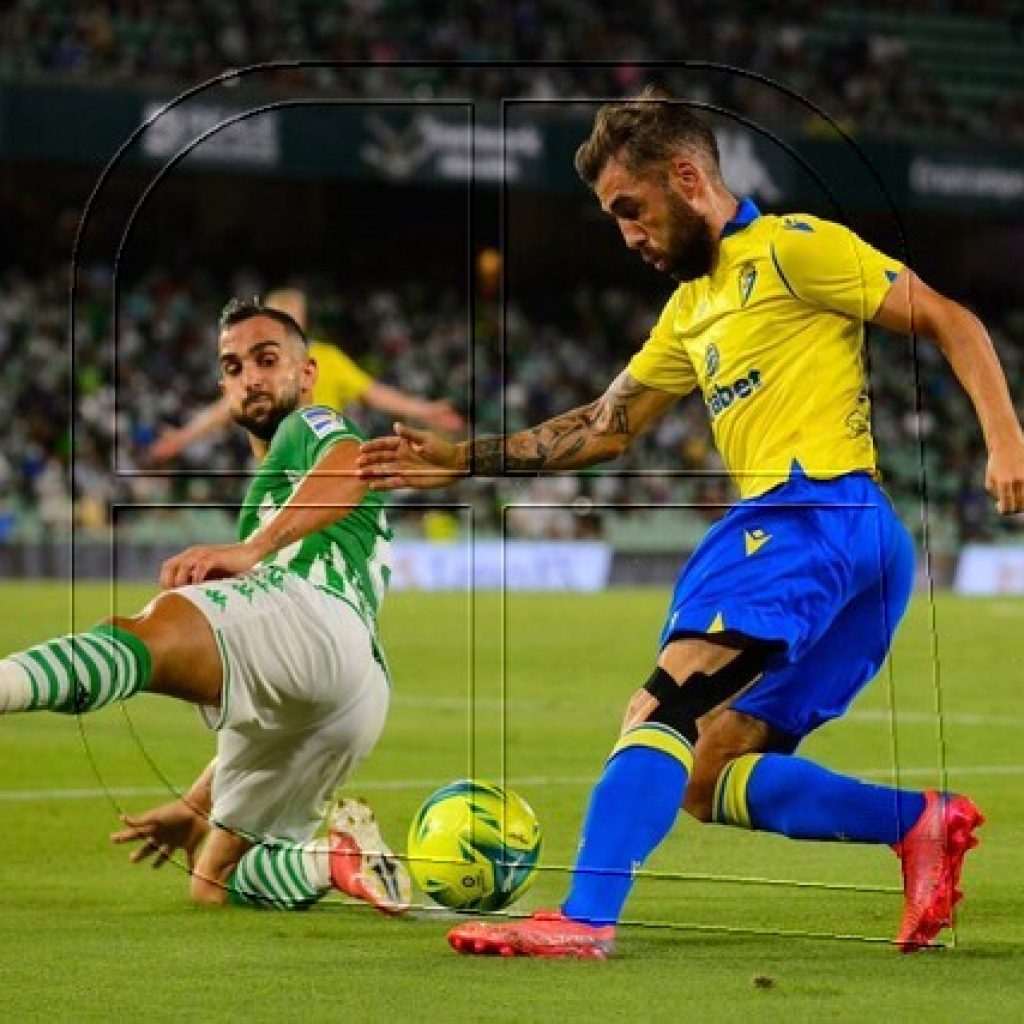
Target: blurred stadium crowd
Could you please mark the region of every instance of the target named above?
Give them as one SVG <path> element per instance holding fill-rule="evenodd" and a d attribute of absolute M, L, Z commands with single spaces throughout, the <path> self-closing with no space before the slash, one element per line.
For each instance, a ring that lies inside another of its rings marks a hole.
<path fill-rule="evenodd" d="M 597 0 L 519 0 L 498 6 L 483 0 L 136 0 L 97 0 L 83 5 L 61 0 L 13 0 L 0 6 L 0 77 L 43 77 L 153 85 L 192 84 L 231 69 L 265 61 L 309 59 L 374 62 L 558 61 L 583 62 L 580 66 L 493 71 L 468 77 L 459 67 L 402 67 L 291 69 L 260 77 L 260 86 L 280 90 L 323 88 L 366 97 L 529 96 L 534 98 L 615 95 L 632 92 L 653 77 L 638 62 L 699 57 L 771 76 L 813 99 L 851 129 L 879 136 L 953 137 L 1024 141 L 1024 4 L 1019 0 L 872 0 L 825 3 L 814 0 L 766 0 L 760 3 L 722 3 L 718 0 L 691 0 L 683 8 L 669 0 L 638 4 L 607 4 Z M 810 132 L 823 126 L 800 106 L 754 83 L 728 74 L 710 86 L 706 75 L 696 84 L 682 71 L 663 71 L 661 82 L 681 93 L 723 104 L 764 124 L 799 119 Z"/>
<path fill-rule="evenodd" d="M 0 79 L 176 87 L 265 60 L 315 59 L 374 63 L 368 68 L 283 69 L 259 79 L 259 88 L 285 92 L 318 89 L 369 97 L 573 98 L 629 94 L 650 80 L 739 111 L 761 123 L 814 133 L 822 127 L 804 108 L 740 76 L 643 69 L 640 62 L 695 57 L 765 73 L 813 99 L 855 132 L 874 138 L 947 139 L 1024 143 L 1024 0 L 765 0 L 760 4 L 694 0 L 681 8 L 670 0 L 618 5 L 592 0 L 517 0 L 501 6 L 478 0 L 101 0 L 10 0 L 0 6 Z M 146 450 L 165 425 L 180 425 L 215 396 L 214 323 L 226 295 L 253 295 L 284 282 L 154 270 L 121 292 L 115 346 L 109 269 L 97 265 L 79 270 L 73 364 L 67 340 L 67 271 L 0 270 L 0 406 L 7 411 L 5 443 L 0 451 L 0 542 L 61 536 L 70 524 L 104 535 L 112 503 L 151 504 L 163 509 L 124 528 L 139 540 L 188 543 L 199 535 L 230 537 L 250 458 L 240 432 L 199 443 L 163 476 L 146 473 Z M 314 289 L 314 326 L 384 381 L 425 397 L 448 399 L 474 420 L 477 433 L 513 431 L 596 397 L 643 339 L 660 303 L 604 286 L 581 287 L 559 319 L 512 301 L 504 312 L 504 346 L 496 301 L 480 301 L 470 326 L 464 297 L 415 286 L 338 293 L 328 281 Z M 712 447 L 699 399 L 679 404 L 625 459 L 578 479 L 555 477 L 464 483 L 441 499 L 471 505 L 475 531 L 542 537 L 605 536 L 622 550 L 691 547 L 732 495 Z M 887 487 L 920 537 L 923 487 L 930 497 L 932 551 L 953 557 L 960 543 L 1020 530 L 1022 524 L 998 520 L 983 489 L 984 455 L 973 412 L 944 363 L 930 344 L 921 344 L 916 368 L 907 342 L 877 333 L 869 348 L 874 421 Z M 1019 402 L 1024 369 L 1024 307 L 986 317 Z M 400 529 L 445 538 L 461 529 L 457 515 L 419 510 L 410 509 L 396 518 Z M 467 74 L 457 62 L 567 62 L 561 66 L 496 68 Z M 370 435 L 388 429 L 385 418 L 359 407 L 349 410 Z M 80 400 L 71 476 L 71 381 Z M 400 61 L 451 62 L 445 67 L 386 66 Z M 637 507 L 625 515 L 602 510 L 623 501 Z"/>
<path fill-rule="evenodd" d="M 220 283 L 199 272 L 185 279 L 156 271 L 120 295 L 116 347 L 111 345 L 110 272 L 96 266 L 80 275 L 75 321 L 75 361 L 68 359 L 65 274 L 32 279 L 13 272 L 0 276 L 0 405 L 8 411 L 5 443 L 0 454 L 0 540 L 30 540 L 65 533 L 72 518 L 83 533 L 105 530 L 111 502 L 169 506 L 131 527 L 137 539 L 188 543 L 199 532 L 230 537 L 250 458 L 240 430 L 196 444 L 163 476 L 131 474 L 145 465 L 146 450 L 163 426 L 182 423 L 216 395 L 215 321 L 226 294 L 257 294 L 266 284 L 250 276 Z M 657 304 L 605 288 L 575 293 L 570 317 L 555 325 L 512 304 L 506 309 L 503 356 L 496 304 L 477 303 L 476 350 L 471 354 L 467 310 L 458 296 L 412 288 L 345 294 L 322 292 L 314 308 L 315 335 L 340 342 L 381 379 L 422 395 L 447 398 L 467 414 L 474 394 L 477 430 L 483 433 L 517 429 L 597 397 L 642 340 L 658 311 Z M 463 483 L 438 499 L 472 506 L 476 533 L 500 533 L 505 506 L 512 535 L 553 538 L 604 536 L 623 549 L 692 545 L 733 495 L 709 439 L 707 417 L 697 396 L 680 403 L 624 460 L 595 469 L 581 480 L 558 477 Z M 984 452 L 969 404 L 933 345 L 920 343 L 916 376 L 908 341 L 877 333 L 869 345 L 874 421 L 888 490 L 920 537 L 922 463 L 932 509 L 931 538 L 935 552 L 953 554 L 959 542 L 1021 528 L 992 516 L 983 487 Z M 1024 379 L 1024 309 L 989 324 L 1011 381 Z M 416 511 L 395 517 L 402 531 L 442 538 L 458 533 L 460 513 Z M 76 462 L 73 483 L 68 472 L 72 428 L 66 413 L 72 374 L 81 404 L 74 439 Z M 386 419 L 357 406 L 349 411 L 370 434 L 388 430 Z M 657 506 L 622 514 L 601 511 L 607 502 Z M 207 509 L 224 503 L 215 521 Z"/>

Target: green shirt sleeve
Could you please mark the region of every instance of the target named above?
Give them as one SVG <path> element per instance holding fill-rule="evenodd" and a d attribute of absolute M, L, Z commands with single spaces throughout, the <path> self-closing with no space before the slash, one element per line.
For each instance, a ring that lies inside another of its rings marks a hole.
<path fill-rule="evenodd" d="M 287 464 L 306 473 L 338 442 L 344 440 L 363 441 L 363 436 L 351 421 L 327 406 L 309 406 L 296 411 L 283 422 L 273 440 L 271 452 L 276 449 L 280 439 L 283 454 L 287 454 Z"/>

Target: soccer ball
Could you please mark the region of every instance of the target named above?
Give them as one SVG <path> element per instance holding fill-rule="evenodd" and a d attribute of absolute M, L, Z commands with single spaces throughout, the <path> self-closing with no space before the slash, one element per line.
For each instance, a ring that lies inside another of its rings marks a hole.
<path fill-rule="evenodd" d="M 436 791 L 422 804 L 411 824 L 408 839 L 408 863 L 411 874 L 422 891 L 442 906 L 465 911 L 496 911 L 508 906 L 524 893 L 536 875 L 541 843 L 540 827 L 533 810 L 519 795 L 494 783 L 460 779 Z"/>

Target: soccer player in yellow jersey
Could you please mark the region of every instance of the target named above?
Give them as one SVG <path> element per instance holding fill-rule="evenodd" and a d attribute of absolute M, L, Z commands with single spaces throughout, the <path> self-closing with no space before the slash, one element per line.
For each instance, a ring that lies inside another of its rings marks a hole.
<path fill-rule="evenodd" d="M 1024 510 L 1024 437 L 990 339 L 978 318 L 839 225 L 806 215 L 766 216 L 749 199 L 738 202 L 723 185 L 714 134 L 684 105 L 650 91 L 638 99 L 604 105 L 576 159 L 577 169 L 617 224 L 628 247 L 680 283 L 644 345 L 600 399 L 520 433 L 456 446 L 409 427 L 362 446 L 361 469 L 377 488 L 442 486 L 457 474 L 580 469 L 616 456 L 681 396 L 699 388 L 722 456 L 742 498 L 709 532 L 684 568 L 673 593 L 654 673 L 628 704 L 622 734 L 591 797 L 569 895 L 559 910 L 500 925 L 476 922 L 455 927 L 448 939 L 460 952 L 604 957 L 636 870 L 669 832 L 680 804 L 697 819 L 806 839 L 888 844 L 901 859 L 906 906 L 896 943 L 907 952 L 930 943 L 951 920 L 962 864 L 983 817 L 969 799 L 955 794 L 901 790 L 844 777 L 794 754 L 803 737 L 843 712 L 882 665 L 911 592 L 914 566 L 912 542 L 878 485 L 862 351 L 865 322 L 933 338 L 971 397 L 989 452 L 987 486 L 1003 514 Z"/>
<path fill-rule="evenodd" d="M 444 433 L 455 433 L 464 426 L 462 418 L 448 402 L 441 400 L 424 400 L 379 382 L 364 371 L 337 346 L 325 341 L 312 339 L 308 347 L 309 356 L 317 364 L 318 373 L 313 402 L 340 411 L 359 400 L 380 411 L 413 419 Z M 195 442 L 226 427 L 231 421 L 230 410 L 224 397 L 207 407 L 183 427 L 165 429 L 146 453 L 150 462 L 163 462 L 174 458 Z M 308 324 L 306 293 L 296 288 L 281 288 L 268 293 L 264 304 L 288 314 L 306 331 Z"/>

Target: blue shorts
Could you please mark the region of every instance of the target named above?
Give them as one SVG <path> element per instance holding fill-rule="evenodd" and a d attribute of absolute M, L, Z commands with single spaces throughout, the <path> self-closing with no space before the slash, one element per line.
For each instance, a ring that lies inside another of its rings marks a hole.
<path fill-rule="evenodd" d="M 763 676 L 733 701 L 731 707 L 775 726 L 796 743 L 821 724 L 842 715 L 856 695 L 880 670 L 912 590 L 915 567 L 913 543 L 884 493 L 864 472 L 827 480 L 811 480 L 797 470 L 786 484 L 762 496 L 738 503 L 711 529 L 686 564 L 677 580 L 660 647 L 682 636 L 706 636 L 745 643 L 754 640 L 767 644 L 770 652 Z"/>

